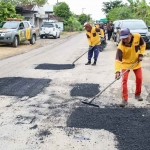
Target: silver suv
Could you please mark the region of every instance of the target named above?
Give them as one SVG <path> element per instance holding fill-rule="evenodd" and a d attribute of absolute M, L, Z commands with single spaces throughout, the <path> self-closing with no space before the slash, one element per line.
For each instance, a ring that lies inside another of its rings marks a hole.
<path fill-rule="evenodd" d="M 120 41 L 120 34 L 119 36 L 120 32 L 120 29 L 125 28 L 129 28 L 131 33 L 139 33 L 143 38 L 146 44 L 147 48 L 150 48 L 150 32 L 148 30 L 150 27 L 146 25 L 146 24 L 143 20 L 135 19 L 128 19 L 126 20 L 120 20 L 119 23 L 118 27 L 115 28 L 117 28 L 116 41 L 116 45 L 118 45 Z"/>
<path fill-rule="evenodd" d="M 40 34 L 40 38 L 44 38 L 43 37 L 47 38 L 51 36 L 55 38 L 56 40 L 56 38 L 60 38 L 60 29 L 56 23 L 48 22 L 43 22 L 43 23 L 40 29 L 40 33 L 38 34 Z"/>

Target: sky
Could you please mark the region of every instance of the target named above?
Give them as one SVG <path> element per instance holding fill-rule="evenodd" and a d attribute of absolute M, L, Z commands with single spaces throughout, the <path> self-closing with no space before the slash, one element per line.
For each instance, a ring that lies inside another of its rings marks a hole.
<path fill-rule="evenodd" d="M 82 12 L 86 14 L 91 14 L 91 17 L 95 20 L 100 20 L 101 18 L 105 18 L 105 14 L 101 11 L 102 7 L 102 3 L 104 2 L 108 2 L 111 0 L 58 0 L 58 2 L 65 2 L 69 5 L 70 9 L 70 11 L 71 11 L 76 14 L 78 15 L 83 13 Z M 53 5 L 57 3 L 57 0 L 50 0 L 48 1 L 50 5 Z M 123 0 L 123 2 L 128 2 L 125 0 Z"/>

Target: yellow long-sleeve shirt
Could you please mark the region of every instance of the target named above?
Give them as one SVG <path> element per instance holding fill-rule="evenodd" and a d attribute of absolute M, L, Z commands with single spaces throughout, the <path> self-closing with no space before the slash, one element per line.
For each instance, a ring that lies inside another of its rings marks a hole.
<path fill-rule="evenodd" d="M 99 44 L 101 44 L 99 35 L 100 29 L 96 28 L 97 27 L 92 27 L 91 32 L 86 32 L 87 37 L 89 46 L 101 45 Z"/>
<path fill-rule="evenodd" d="M 133 63 L 137 61 L 139 56 L 143 56 L 144 53 L 146 48 L 146 45 L 143 39 L 140 34 L 136 33 L 134 34 L 132 34 L 132 36 L 131 41 L 129 46 L 126 46 L 123 42 L 123 41 L 120 42 L 118 46 L 118 49 L 116 54 L 115 67 L 115 72 L 120 72 L 122 68 L 123 69 L 126 69 L 130 67 Z M 133 70 L 137 69 L 141 67 L 141 62 L 140 62 L 131 69 Z"/>

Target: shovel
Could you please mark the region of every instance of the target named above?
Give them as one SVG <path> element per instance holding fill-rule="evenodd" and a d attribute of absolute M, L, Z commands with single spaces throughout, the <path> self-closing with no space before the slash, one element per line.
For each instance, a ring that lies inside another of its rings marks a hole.
<path fill-rule="evenodd" d="M 95 103 L 92 102 L 96 99 L 94 98 L 96 98 L 100 96 L 104 91 L 114 83 L 128 71 L 139 62 L 137 60 L 136 62 L 132 64 L 129 68 L 120 75 L 119 78 L 117 78 L 106 87 L 96 95 L 91 99 L 88 101 L 88 99 L 82 100 L 81 101 L 82 103 L 96 107 L 99 107 L 99 105 Z"/>

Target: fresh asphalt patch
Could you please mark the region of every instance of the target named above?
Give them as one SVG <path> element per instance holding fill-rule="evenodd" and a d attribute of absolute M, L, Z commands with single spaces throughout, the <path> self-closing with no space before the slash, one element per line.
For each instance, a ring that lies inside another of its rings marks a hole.
<path fill-rule="evenodd" d="M 73 96 L 77 96 L 88 97 L 92 97 L 99 93 L 100 91 L 99 90 L 99 86 L 100 88 L 99 84 L 91 84 L 84 83 L 80 84 L 75 84 L 70 86 L 73 86 L 73 88 L 70 92 L 70 95 Z"/>
<path fill-rule="evenodd" d="M 40 64 L 36 67 L 34 68 L 36 69 L 49 70 L 61 70 L 72 69 L 76 66 L 75 65 L 69 64 L 48 64 L 44 63 L 46 64 Z"/>
<path fill-rule="evenodd" d="M 13 77 L 7 77 L 5 78 L 0 78 L 0 95 L 11 96 L 21 97 L 19 98 L 26 96 L 30 98 L 31 97 L 33 97 L 40 93 L 45 87 L 48 87 L 51 81 L 50 79 L 46 79 L 32 78 Z"/>
<path fill-rule="evenodd" d="M 72 113 L 68 119 L 67 123 L 67 127 L 82 128 L 97 129 L 101 130 L 102 129 L 106 130 L 116 135 L 117 140 L 119 144 L 117 147 L 120 150 L 150 150 L 150 110 L 145 108 L 123 108 L 125 109 L 119 108 L 103 108 L 83 107 L 77 107 Z"/>

